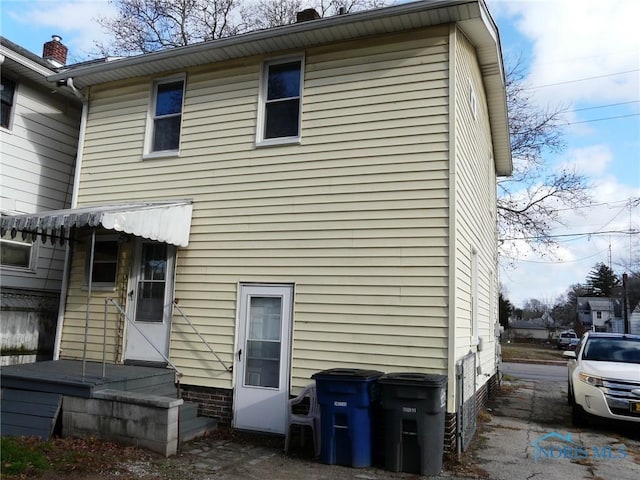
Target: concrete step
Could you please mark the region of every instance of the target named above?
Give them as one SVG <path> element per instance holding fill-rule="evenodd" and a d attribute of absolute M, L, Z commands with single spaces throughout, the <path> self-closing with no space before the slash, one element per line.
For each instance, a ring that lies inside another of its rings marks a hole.
<path fill-rule="evenodd" d="M 217 420 L 209 417 L 201 417 L 197 416 L 198 405 L 194 403 L 189 403 L 187 402 L 179 407 L 179 445 L 204 435 L 209 432 L 213 431 L 217 429 Z"/>

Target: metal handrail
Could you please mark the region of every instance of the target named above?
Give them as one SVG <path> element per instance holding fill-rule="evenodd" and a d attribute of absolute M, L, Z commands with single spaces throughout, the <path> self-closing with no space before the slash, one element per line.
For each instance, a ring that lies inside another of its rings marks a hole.
<path fill-rule="evenodd" d="M 227 372 L 232 372 L 232 367 L 227 366 L 226 364 L 218 355 L 189 319 L 183 311 L 178 304 L 178 299 L 174 299 L 174 306 L 182 316 L 192 328 L 202 341 L 206 345 L 210 351 L 223 366 Z"/>
<path fill-rule="evenodd" d="M 182 375 L 182 374 L 163 352 L 160 351 L 153 343 L 142 331 L 129 317 L 121 306 L 112 298 L 106 298 L 105 301 L 105 307 L 108 302 L 113 304 L 118 310 L 126 319 L 130 325 L 134 327 L 140 334 L 154 349 L 167 363 L 176 373 L 179 379 Z"/>

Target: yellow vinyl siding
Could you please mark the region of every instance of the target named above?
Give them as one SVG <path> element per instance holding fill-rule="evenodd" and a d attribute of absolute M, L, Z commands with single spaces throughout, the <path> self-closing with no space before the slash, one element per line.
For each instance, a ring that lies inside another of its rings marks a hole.
<path fill-rule="evenodd" d="M 104 290 L 94 289 L 92 292 L 88 318 L 86 358 L 92 361 L 103 361 L 103 353 L 107 362 L 118 362 L 122 360 L 122 356 L 124 320 L 113 305 L 109 304 L 107 309 L 106 324 L 106 341 L 103 342 L 105 327 L 105 299 L 112 298 L 121 305 L 124 305 L 129 272 L 131 253 L 131 242 L 121 244 L 116 285 L 116 289 Z M 85 267 L 87 246 L 91 241 L 90 235 L 79 235 L 75 244 L 71 267 L 69 284 L 61 342 L 61 357 L 81 359 L 85 355 L 84 346 L 85 325 L 87 318 L 87 291 Z M 97 236 L 106 232 L 98 231 Z"/>
<path fill-rule="evenodd" d="M 175 295 L 182 309 L 228 365 L 233 364 L 238 286 L 242 282 L 290 283 L 295 285 L 292 344 L 292 387 L 307 385 L 310 375 L 323 368 L 349 366 L 394 371 L 445 372 L 447 364 L 448 306 L 448 30 L 444 28 L 378 39 L 307 49 L 305 59 L 301 145 L 255 148 L 255 138 L 261 58 L 186 71 L 186 87 L 179 157 L 141 160 L 151 78 L 92 88 L 79 204 L 191 197 L 194 209 L 189 247 L 177 251 Z M 170 358 L 184 374 L 182 383 L 230 388 L 232 380 L 176 311 L 173 317 Z M 80 314 L 65 318 L 65 332 L 77 331 Z M 103 304 L 96 295 L 94 311 Z M 76 288 L 69 296 L 82 295 Z"/>
<path fill-rule="evenodd" d="M 456 46 L 456 100 L 455 109 L 456 227 L 455 316 L 456 321 L 455 358 L 459 359 L 470 350 L 477 350 L 473 344 L 472 319 L 472 251 L 477 249 L 477 300 L 478 336 L 483 339 L 484 347 L 477 360 L 484 373 L 478 377 L 477 386 L 482 385 L 491 374 L 495 373 L 495 342 L 494 325 L 497 313 L 496 200 L 496 179 L 485 94 L 474 48 L 458 30 Z M 470 97 L 470 86 L 475 91 L 477 114 L 474 119 Z"/>

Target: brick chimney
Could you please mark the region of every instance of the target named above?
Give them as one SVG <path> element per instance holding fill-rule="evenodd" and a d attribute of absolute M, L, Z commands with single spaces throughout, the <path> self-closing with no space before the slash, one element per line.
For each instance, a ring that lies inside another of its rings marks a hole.
<path fill-rule="evenodd" d="M 296 13 L 296 23 L 299 23 L 313 20 L 320 19 L 321 18 L 319 14 L 315 9 L 311 8 L 310 8 Z"/>
<path fill-rule="evenodd" d="M 68 49 L 65 45 L 61 43 L 62 38 L 58 35 L 52 35 L 52 40 L 44 44 L 43 49 L 43 58 L 51 63 L 56 67 L 61 67 L 66 64 Z"/>

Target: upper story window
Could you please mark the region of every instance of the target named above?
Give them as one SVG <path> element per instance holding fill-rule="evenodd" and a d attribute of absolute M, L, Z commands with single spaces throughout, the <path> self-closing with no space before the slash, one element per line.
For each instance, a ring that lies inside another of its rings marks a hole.
<path fill-rule="evenodd" d="M 301 102 L 303 79 L 303 62 L 301 58 L 293 59 L 288 59 L 265 62 L 263 71 L 260 112 L 257 143 L 263 145 L 299 142 L 300 138 L 301 110 Z"/>
<path fill-rule="evenodd" d="M 9 129 L 11 122 L 12 114 L 14 107 L 14 102 L 16 83 L 12 80 L 2 75 L 0 84 L 1 94 L 0 117 L 0 126 Z"/>
<path fill-rule="evenodd" d="M 149 137 L 146 152 L 151 155 L 168 152 L 174 154 L 179 151 L 185 80 L 183 76 L 178 78 L 163 79 L 154 83 L 153 87 L 150 114 L 150 131 L 147 132 Z"/>

